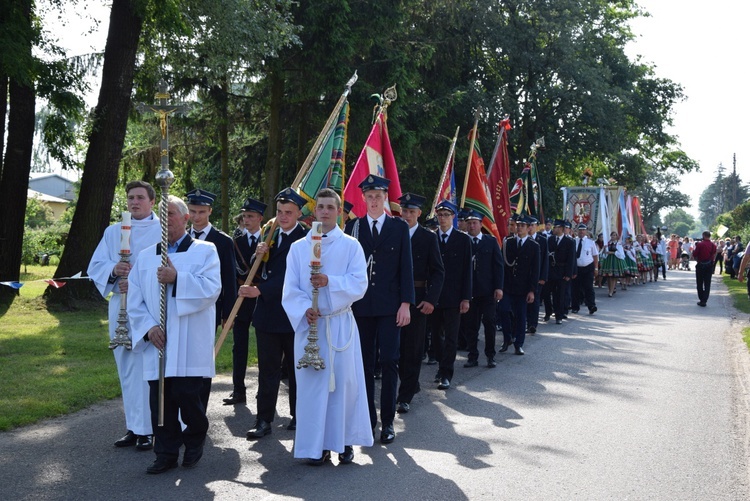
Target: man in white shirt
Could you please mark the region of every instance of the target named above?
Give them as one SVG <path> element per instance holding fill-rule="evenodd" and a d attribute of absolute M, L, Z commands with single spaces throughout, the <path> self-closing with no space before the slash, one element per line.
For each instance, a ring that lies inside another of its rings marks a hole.
<path fill-rule="evenodd" d="M 577 271 L 577 275 L 573 278 L 572 313 L 578 313 L 582 300 L 589 310 L 589 314 L 593 315 L 597 310 L 595 299 L 594 281 L 598 273 L 598 249 L 594 241 L 588 237 L 586 224 L 582 223 L 577 226 L 578 236 L 575 240 Z"/>

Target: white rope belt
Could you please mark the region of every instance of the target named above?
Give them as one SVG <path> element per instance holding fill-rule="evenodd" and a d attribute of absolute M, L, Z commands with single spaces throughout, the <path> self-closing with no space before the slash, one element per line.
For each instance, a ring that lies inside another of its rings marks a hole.
<path fill-rule="evenodd" d="M 354 331 L 355 321 L 351 310 L 351 305 L 338 310 L 326 315 L 319 315 L 325 319 L 327 343 L 330 357 L 330 367 L 329 392 L 335 391 L 335 385 L 334 362 L 336 352 L 342 352 L 348 349 L 352 344 L 354 337 Z M 343 347 L 339 347 L 333 346 L 331 338 L 330 319 L 344 314 L 347 314 L 350 318 L 350 326 L 349 339 Z"/>

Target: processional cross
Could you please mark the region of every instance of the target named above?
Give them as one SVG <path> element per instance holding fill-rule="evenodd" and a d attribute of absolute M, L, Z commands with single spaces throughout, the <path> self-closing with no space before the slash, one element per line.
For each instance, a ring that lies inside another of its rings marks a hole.
<path fill-rule="evenodd" d="M 190 108 L 185 104 L 176 105 L 167 103 L 170 97 L 165 80 L 159 80 L 158 91 L 155 96 L 158 104 L 154 105 L 149 105 L 142 103 L 137 104 L 136 109 L 142 113 L 155 113 L 159 118 L 159 123 L 161 134 L 160 147 L 161 167 L 155 178 L 161 190 L 160 210 L 159 215 L 161 226 L 161 266 L 165 268 L 168 264 L 167 250 L 168 246 L 168 194 L 169 188 L 174 181 L 174 175 L 169 169 L 168 119 L 170 115 L 184 113 Z M 165 369 L 165 353 L 163 349 L 159 351 L 159 385 L 158 426 L 164 426 L 164 391 Z M 160 327 L 166 336 L 166 313 L 167 289 L 166 284 L 160 284 Z"/>

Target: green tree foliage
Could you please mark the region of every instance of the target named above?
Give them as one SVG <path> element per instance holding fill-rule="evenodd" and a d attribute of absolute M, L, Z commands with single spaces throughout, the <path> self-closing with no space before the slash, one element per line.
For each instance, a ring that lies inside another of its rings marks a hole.
<path fill-rule="evenodd" d="M 682 223 L 687 227 L 686 233 L 693 229 L 695 222 L 695 218 L 684 210 L 683 208 L 678 207 L 669 212 L 664 218 L 663 223 L 669 228 L 669 232 L 680 234 L 680 236 L 686 236 L 676 232 L 677 224 Z"/>
<path fill-rule="evenodd" d="M 718 222 L 718 216 L 727 212 L 731 211 L 750 197 L 750 187 L 744 184 L 734 168 L 730 174 L 725 174 L 725 167 L 720 163 L 717 168 L 715 177 L 713 182 L 701 193 L 699 201 L 700 218 L 703 225 L 707 227 L 714 227 Z"/>
<path fill-rule="evenodd" d="M 683 221 L 679 221 L 672 226 L 670 232 L 676 234 L 680 237 L 688 236 L 692 229 L 692 227 Z"/>

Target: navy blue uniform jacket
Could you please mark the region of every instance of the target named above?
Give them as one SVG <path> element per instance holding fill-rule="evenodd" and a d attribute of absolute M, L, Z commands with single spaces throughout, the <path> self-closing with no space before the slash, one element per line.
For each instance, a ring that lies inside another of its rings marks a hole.
<path fill-rule="evenodd" d="M 533 238 L 526 238 L 524 244 L 519 248 L 518 241 L 514 238 L 508 238 L 505 243 L 506 268 L 505 273 L 505 285 L 504 294 L 517 295 L 526 295 L 530 292 L 536 293 L 536 289 L 539 281 L 540 257 L 539 245 Z"/>
<path fill-rule="evenodd" d="M 277 242 L 279 237 L 275 237 L 275 241 L 269 251 L 268 261 L 260 265 L 261 273 L 261 279 L 257 286 L 260 290 L 261 294 L 257 299 L 256 307 L 253 314 L 252 325 L 258 330 L 263 332 L 288 333 L 294 330 L 281 304 L 287 257 L 291 243 L 304 237 L 307 231 L 298 223 L 295 228 L 284 238 L 279 246 Z"/>
<path fill-rule="evenodd" d="M 549 269 L 548 276 L 548 280 L 559 280 L 565 277 L 572 278 L 575 259 L 575 246 L 574 242 L 571 238 L 561 237 L 559 245 L 557 242 L 557 237 L 554 235 L 548 238 Z"/>
<path fill-rule="evenodd" d="M 251 246 L 248 239 L 248 235 L 244 234 L 234 239 L 235 245 L 236 259 L 238 264 L 237 273 L 238 286 L 244 284 L 247 278 L 247 274 L 252 266 L 254 255 L 259 242 L 257 241 Z M 245 298 L 237 314 L 237 319 L 246 321 L 250 321 L 256 304 L 256 298 Z M 244 274 L 239 271 L 244 269 Z"/>
<path fill-rule="evenodd" d="M 453 228 L 445 245 L 440 243 L 441 255 L 445 269 L 445 279 L 438 303 L 435 307 L 442 308 L 458 308 L 463 300 L 471 301 L 472 295 L 472 242 L 468 235 Z"/>
<path fill-rule="evenodd" d="M 502 290 L 504 281 L 504 266 L 500 247 L 494 237 L 484 234 L 476 246 L 472 243 L 473 257 L 473 298 L 492 296 L 495 290 Z M 469 236 L 473 242 L 473 237 Z"/>
<path fill-rule="evenodd" d="M 215 245 L 220 261 L 220 269 L 222 286 L 221 293 L 216 304 L 216 308 L 217 326 L 221 324 L 221 319 L 228 319 L 237 297 L 236 272 L 236 263 L 234 245 L 232 238 L 212 226 L 210 231 L 206 236 L 205 241 L 211 242 Z"/>
<path fill-rule="evenodd" d="M 350 221 L 346 227 L 346 233 L 352 235 L 355 225 L 359 224 L 358 238 L 368 264 L 368 287 L 364 297 L 352 305 L 355 316 L 380 316 L 395 315 L 402 303 L 414 304 L 414 283 L 411 246 L 408 225 L 402 220 L 386 215 L 383 227 L 375 241 L 366 216 Z"/>
<path fill-rule="evenodd" d="M 426 282 L 426 288 L 415 288 L 415 304 L 425 301 L 435 306 L 439 298 L 443 286 L 445 273 L 436 233 L 418 226 L 411 240 L 414 282 Z"/>

